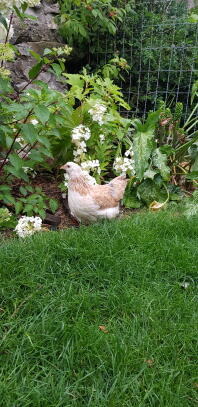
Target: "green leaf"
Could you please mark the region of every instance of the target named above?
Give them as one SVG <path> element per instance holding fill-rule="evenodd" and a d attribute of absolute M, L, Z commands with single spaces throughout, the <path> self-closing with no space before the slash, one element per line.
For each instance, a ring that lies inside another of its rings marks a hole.
<path fill-rule="evenodd" d="M 41 218 L 44 219 L 46 215 L 46 213 L 44 209 L 39 209 L 38 212 Z"/>
<path fill-rule="evenodd" d="M 54 63 L 51 65 L 55 73 L 58 77 L 62 74 L 62 70 L 59 64 L 55 63 Z"/>
<path fill-rule="evenodd" d="M 38 134 L 36 129 L 34 125 L 30 123 L 26 123 L 21 125 L 21 130 L 25 140 L 26 141 L 32 145 L 37 141 L 37 138 Z"/>
<path fill-rule="evenodd" d="M 81 79 L 81 75 L 75 74 L 64 74 L 65 77 L 68 78 L 67 81 L 67 83 L 71 85 L 71 86 L 78 87 L 82 89 L 84 86 L 84 81 L 85 80 Z"/>
<path fill-rule="evenodd" d="M 154 177 L 157 173 L 157 172 L 151 169 L 149 169 L 145 171 L 144 175 L 144 179 L 148 178 L 152 180 L 154 179 Z"/>
<path fill-rule="evenodd" d="M 138 198 L 137 195 L 137 191 L 135 187 L 133 185 L 135 181 L 135 177 L 133 177 L 128 183 L 124 194 L 123 203 L 125 207 L 130 209 L 133 208 L 139 208 L 141 207 L 141 203 Z"/>
<path fill-rule="evenodd" d="M 35 65 L 30 69 L 28 73 L 29 77 L 29 79 L 35 79 L 38 75 L 41 70 L 42 66 L 43 66 L 43 62 L 41 60 L 39 63 Z"/>
<path fill-rule="evenodd" d="M 7 32 L 8 28 L 8 27 L 6 19 L 5 19 L 1 13 L 0 14 L 0 24 L 2 24 L 5 28 Z"/>
<path fill-rule="evenodd" d="M 57 200 L 55 199 L 50 199 L 49 201 L 49 205 L 51 210 L 53 213 L 57 211 L 55 210 L 57 210 L 59 205 L 58 204 Z"/>
<path fill-rule="evenodd" d="M 21 186 L 20 185 L 19 191 L 20 189 L 21 194 L 25 196 L 27 195 L 27 189 L 25 187 Z"/>
<path fill-rule="evenodd" d="M 16 170 L 23 168 L 21 167 L 24 166 L 24 162 L 22 158 L 21 158 L 16 154 L 14 153 L 9 155 L 9 160 L 10 162 Z"/>
<path fill-rule="evenodd" d="M 162 177 L 165 181 L 169 180 L 170 176 L 170 170 L 168 166 L 167 165 L 167 156 L 166 154 L 162 154 L 159 148 L 156 148 L 154 152 L 152 157 L 153 163 L 154 166 L 158 168 Z"/>
<path fill-rule="evenodd" d="M 40 55 L 36 53 L 36 52 L 31 49 L 28 49 L 29 53 L 39 62 L 41 61 L 41 59 Z"/>
<path fill-rule="evenodd" d="M 15 210 L 17 216 L 22 210 L 23 208 L 23 203 L 21 201 L 17 201 L 15 204 Z"/>
<path fill-rule="evenodd" d="M 52 50 L 48 48 L 45 48 L 43 54 L 43 56 L 48 55 L 52 53 Z"/>
<path fill-rule="evenodd" d="M 138 186 L 137 191 L 137 196 L 148 206 L 154 201 L 160 202 L 164 202 L 166 200 L 167 196 L 167 194 L 163 187 L 163 190 L 160 185 L 155 184 L 152 180 L 148 179 L 147 179 L 144 181 Z"/>
<path fill-rule="evenodd" d="M 139 131 L 134 134 L 133 143 L 134 158 L 136 175 L 139 180 L 142 180 L 145 171 L 148 167 L 149 163 L 148 162 L 149 159 L 154 146 L 154 134 L 152 130 L 149 130 L 145 132 L 139 132 Z"/>
<path fill-rule="evenodd" d="M 26 188 L 29 192 L 33 193 L 33 187 L 29 185 L 27 185 Z"/>
<path fill-rule="evenodd" d="M 26 204 L 23 209 L 23 212 L 27 214 L 28 216 L 32 216 L 33 214 L 33 205 L 29 204 Z"/>
<path fill-rule="evenodd" d="M 37 105 L 34 109 L 34 111 L 37 117 L 41 122 L 43 124 L 44 124 L 48 121 L 50 114 L 50 112 L 46 106 L 42 104 Z"/>

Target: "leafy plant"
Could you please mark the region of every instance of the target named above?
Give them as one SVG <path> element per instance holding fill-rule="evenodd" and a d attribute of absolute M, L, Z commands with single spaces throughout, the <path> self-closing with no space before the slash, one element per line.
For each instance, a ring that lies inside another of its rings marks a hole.
<path fill-rule="evenodd" d="M 10 212 L 9 211 L 6 207 L 2 207 L 1 209 L 0 207 L 0 230 L 5 229 L 13 229 L 16 225 L 16 220 L 12 213 Z"/>

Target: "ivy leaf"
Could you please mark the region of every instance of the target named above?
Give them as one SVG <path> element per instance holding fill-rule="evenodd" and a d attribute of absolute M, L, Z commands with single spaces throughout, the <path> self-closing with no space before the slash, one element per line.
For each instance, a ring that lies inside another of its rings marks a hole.
<path fill-rule="evenodd" d="M 43 63 L 43 61 L 41 61 L 35 65 L 30 69 L 28 73 L 29 79 L 35 79 L 38 75 L 42 67 Z"/>
<path fill-rule="evenodd" d="M 36 129 L 34 125 L 30 123 L 26 123 L 21 125 L 21 131 L 24 137 L 25 141 L 26 141 L 32 145 L 36 142 L 38 134 Z"/>
<path fill-rule="evenodd" d="M 166 154 L 162 154 L 159 148 L 156 148 L 153 154 L 152 161 L 153 159 L 153 165 L 158 168 L 163 179 L 167 181 L 168 179 L 169 181 L 170 173 L 170 169 L 167 165 L 167 158 Z"/>
<path fill-rule="evenodd" d="M 41 122 L 43 124 L 44 124 L 48 121 L 50 114 L 50 112 L 46 106 L 42 104 L 37 105 L 34 109 L 34 111 L 37 117 Z"/>

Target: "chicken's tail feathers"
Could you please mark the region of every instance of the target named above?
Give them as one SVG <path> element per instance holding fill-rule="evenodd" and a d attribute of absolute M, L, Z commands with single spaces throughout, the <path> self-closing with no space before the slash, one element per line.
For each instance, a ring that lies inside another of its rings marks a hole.
<path fill-rule="evenodd" d="M 114 198 L 118 201 L 120 201 L 123 197 L 127 184 L 129 180 L 124 176 L 120 176 L 115 178 L 109 183 L 109 185 L 111 188 L 111 193 Z"/>
<path fill-rule="evenodd" d="M 126 175 L 121 175 L 114 178 L 114 179 L 109 182 L 109 184 L 116 184 L 121 182 L 126 185 L 127 185 L 127 184 L 129 180 L 129 179 L 126 178 Z"/>

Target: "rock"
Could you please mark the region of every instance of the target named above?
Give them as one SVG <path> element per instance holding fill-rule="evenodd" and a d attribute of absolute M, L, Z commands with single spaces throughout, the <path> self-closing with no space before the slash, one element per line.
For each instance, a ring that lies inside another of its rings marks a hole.
<path fill-rule="evenodd" d="M 28 82 L 28 73 L 32 66 L 37 63 L 36 59 L 32 56 L 28 50 L 30 49 L 42 56 L 45 48 L 50 48 L 63 46 L 65 45 L 62 41 L 61 36 L 58 34 L 58 30 L 54 18 L 59 12 L 59 5 L 51 0 L 42 0 L 40 5 L 33 8 L 30 8 L 25 12 L 37 18 L 36 20 L 26 19 L 22 21 L 14 14 L 13 23 L 14 34 L 10 42 L 16 47 L 19 52 L 14 61 L 6 64 L 10 70 L 13 84 L 16 91 L 18 91 L 24 87 Z M 50 72 L 43 72 L 36 78 L 42 80 L 48 84 L 50 88 L 63 92 L 66 90 L 66 85 L 58 81 L 54 74 Z"/>
<path fill-rule="evenodd" d="M 61 217 L 56 215 L 53 215 L 49 213 L 47 213 L 43 223 L 46 224 L 54 226 L 58 226 L 59 225 L 61 221 Z"/>

